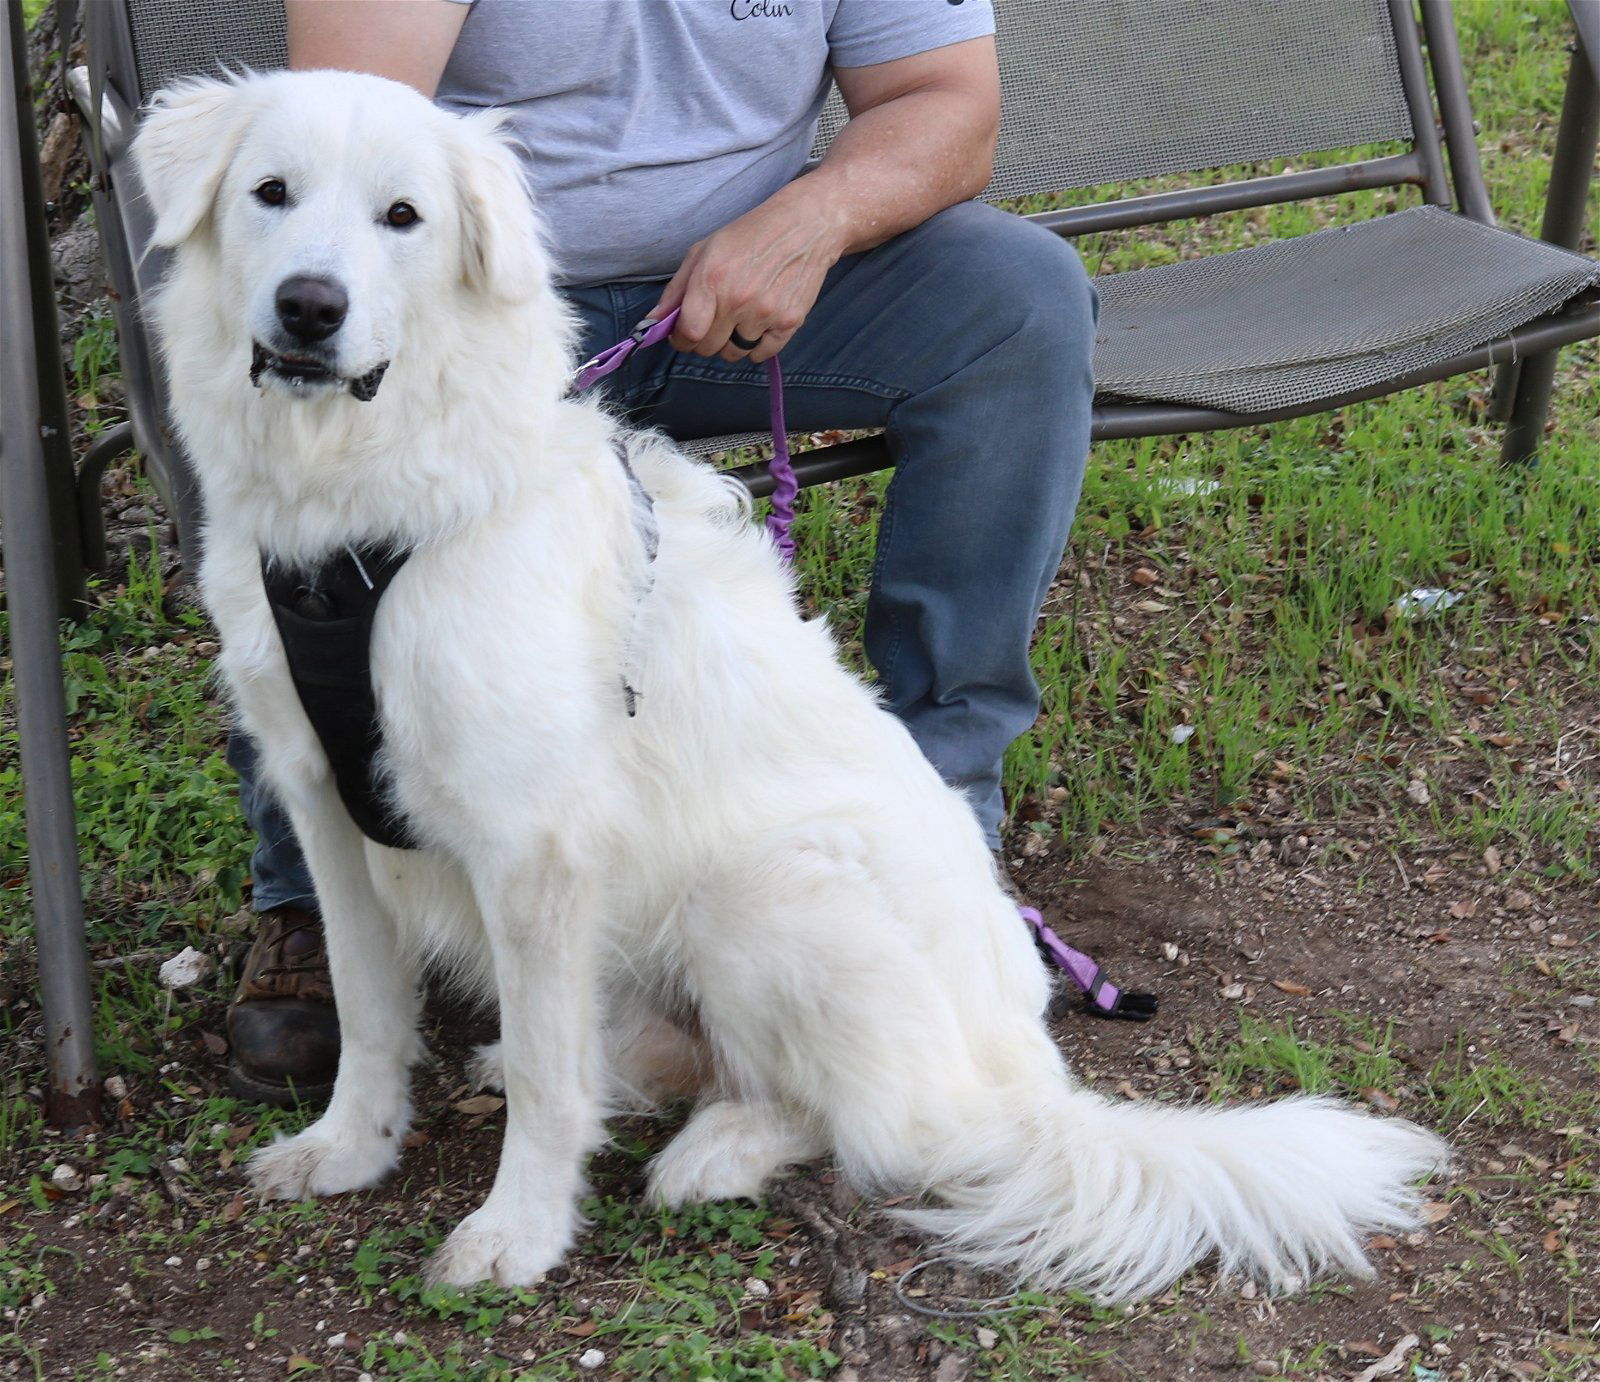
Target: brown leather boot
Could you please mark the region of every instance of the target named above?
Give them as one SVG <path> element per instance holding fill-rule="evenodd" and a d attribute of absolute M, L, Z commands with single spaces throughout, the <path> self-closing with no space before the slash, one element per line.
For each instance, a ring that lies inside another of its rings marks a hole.
<path fill-rule="evenodd" d="M 330 1094 L 339 1056 L 339 1028 L 319 915 L 289 905 L 260 913 L 258 934 L 245 964 L 242 979 L 226 1018 L 231 1051 L 229 1086 L 238 1097 L 281 1107 L 324 1104 Z"/>

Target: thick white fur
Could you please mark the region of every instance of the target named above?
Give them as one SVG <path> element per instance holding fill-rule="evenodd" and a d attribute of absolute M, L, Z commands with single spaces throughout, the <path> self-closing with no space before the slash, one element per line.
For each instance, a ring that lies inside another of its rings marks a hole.
<path fill-rule="evenodd" d="M 665 1029 L 704 1057 L 705 1101 L 655 1165 L 651 1193 L 667 1202 L 753 1194 L 782 1166 L 829 1150 L 858 1185 L 925 1192 L 929 1206 L 909 1216 L 972 1260 L 1121 1297 L 1157 1289 L 1207 1253 L 1281 1288 L 1324 1266 L 1364 1273 L 1363 1236 L 1414 1222 L 1414 1181 L 1444 1161 L 1443 1144 L 1422 1129 L 1316 1099 L 1204 1112 L 1109 1102 L 1075 1084 L 1042 1022 L 1048 982 L 965 802 L 941 783 L 904 730 L 838 662 L 827 629 L 796 615 L 790 578 L 731 486 L 651 434 L 621 437 L 661 525 L 653 588 L 639 605 L 647 572 L 609 415 L 564 393 L 570 341 L 513 159 L 485 122 L 459 122 L 402 88 L 371 78 L 313 72 L 195 83 L 157 100 L 136 150 L 175 264 L 156 308 L 182 434 L 202 477 L 208 514 L 202 593 L 223 635 L 225 679 L 306 848 L 325 910 L 345 1048 L 331 1105 L 311 1128 L 256 1155 L 250 1173 L 264 1194 L 294 1198 L 370 1186 L 393 1168 L 407 1123 L 421 967 L 440 961 L 498 1003 L 508 1118 L 499 1172 L 485 1204 L 456 1229 L 432 1265 L 439 1280 L 527 1283 L 560 1261 L 574 1241 L 582 1167 L 617 1088 L 642 1084 L 631 1063 L 644 1035 Z M 257 552 L 299 561 L 383 537 L 416 549 L 380 607 L 372 654 L 394 793 L 428 846 L 406 854 L 366 843 L 343 811 L 290 683 L 262 591 Z M 268 328 L 275 284 L 304 271 L 339 277 L 352 297 L 338 357 L 348 375 L 393 361 L 375 402 L 248 378 L 251 336 Z M 423 224 L 398 234 L 381 217 L 396 197 L 415 203 Z M 265 209 L 249 193 L 267 176 L 289 184 L 290 205 Z M 629 719 L 620 686 L 625 660 L 640 703 Z"/>

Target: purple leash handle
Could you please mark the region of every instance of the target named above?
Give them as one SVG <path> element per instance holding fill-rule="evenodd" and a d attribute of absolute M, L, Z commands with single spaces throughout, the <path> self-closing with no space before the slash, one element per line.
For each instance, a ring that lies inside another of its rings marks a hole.
<path fill-rule="evenodd" d="M 1092 957 L 1066 944 L 1044 922 L 1041 914 L 1035 908 L 1019 905 L 1018 910 L 1033 932 L 1037 941 L 1050 957 L 1073 981 L 1084 994 L 1086 1002 L 1097 1016 L 1124 1018 L 1137 1021 L 1149 1020 L 1157 1011 L 1155 995 L 1122 991 L 1105 977 L 1104 971 Z"/>
<path fill-rule="evenodd" d="M 785 419 L 782 376 L 778 358 L 774 357 L 766 362 L 774 452 L 769 469 L 775 483 L 770 500 L 772 511 L 766 522 L 767 529 L 786 563 L 793 563 L 796 549 L 792 536 L 795 500 L 799 488 L 789 449 Z M 658 320 L 647 319 L 639 323 L 629 337 L 585 361 L 574 373 L 571 386 L 574 392 L 583 392 L 622 367 L 633 354 L 667 339 L 678 321 L 679 308 Z"/>

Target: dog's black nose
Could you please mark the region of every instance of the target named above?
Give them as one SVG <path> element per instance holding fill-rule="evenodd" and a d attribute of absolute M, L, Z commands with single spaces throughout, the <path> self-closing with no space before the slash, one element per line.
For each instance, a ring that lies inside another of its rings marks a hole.
<path fill-rule="evenodd" d="M 276 308 L 281 324 L 288 334 L 301 342 L 310 343 L 326 340 L 338 330 L 346 316 L 349 304 L 347 294 L 339 284 L 327 278 L 308 276 L 297 276 L 285 280 L 276 291 Z"/>

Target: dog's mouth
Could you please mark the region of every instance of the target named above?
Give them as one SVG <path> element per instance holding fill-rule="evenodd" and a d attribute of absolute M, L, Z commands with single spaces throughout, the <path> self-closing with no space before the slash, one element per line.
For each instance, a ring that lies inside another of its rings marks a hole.
<path fill-rule="evenodd" d="M 263 375 L 269 374 L 285 381 L 294 389 L 307 389 L 330 386 L 347 390 L 357 401 L 368 402 L 375 397 L 390 363 L 386 361 L 362 375 L 353 378 L 342 376 L 314 357 L 273 351 L 254 341 L 250 374 L 251 384 L 260 388 Z"/>

